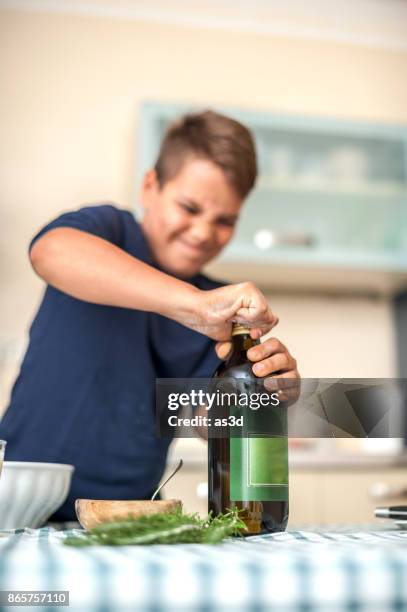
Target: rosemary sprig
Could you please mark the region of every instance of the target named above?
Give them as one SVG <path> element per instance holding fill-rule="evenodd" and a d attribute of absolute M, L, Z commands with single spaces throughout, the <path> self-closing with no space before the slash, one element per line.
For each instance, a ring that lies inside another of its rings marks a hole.
<path fill-rule="evenodd" d="M 64 544 L 71 546 L 106 545 L 137 545 L 191 543 L 199 543 L 216 544 L 228 536 L 237 535 L 247 528 L 239 516 L 239 510 L 235 508 L 226 513 L 213 517 L 209 515 L 204 519 L 200 518 L 198 514 L 183 514 L 179 508 L 173 512 L 135 517 L 131 517 L 99 525 L 86 533 L 65 538 Z"/>

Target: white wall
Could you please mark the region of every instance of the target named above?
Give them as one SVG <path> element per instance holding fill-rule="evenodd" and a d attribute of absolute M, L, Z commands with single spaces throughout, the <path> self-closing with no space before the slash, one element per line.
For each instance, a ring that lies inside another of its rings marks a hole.
<path fill-rule="evenodd" d="M 337 297 L 320 295 L 310 296 L 277 295 L 270 295 L 270 302 L 281 321 L 272 333 L 284 343 L 296 357 L 300 373 L 303 377 L 350 378 L 385 378 L 394 376 L 396 371 L 394 328 L 391 308 L 387 300 L 383 298 Z"/>

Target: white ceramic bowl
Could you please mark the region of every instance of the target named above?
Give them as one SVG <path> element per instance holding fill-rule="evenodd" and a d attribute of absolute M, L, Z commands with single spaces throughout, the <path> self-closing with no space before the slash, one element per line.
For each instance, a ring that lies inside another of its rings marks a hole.
<path fill-rule="evenodd" d="M 36 528 L 44 524 L 48 519 L 67 498 L 74 466 L 66 464 L 11 461 L 4 461 L 2 472 L 0 476 L 0 529 L 31 528 Z"/>

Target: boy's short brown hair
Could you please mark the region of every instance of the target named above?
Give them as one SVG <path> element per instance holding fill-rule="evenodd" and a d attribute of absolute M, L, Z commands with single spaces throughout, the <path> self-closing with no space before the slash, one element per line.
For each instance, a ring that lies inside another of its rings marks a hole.
<path fill-rule="evenodd" d="M 168 128 L 162 141 L 155 169 L 160 187 L 176 176 L 187 159 L 205 159 L 211 161 L 222 169 L 227 179 L 242 199 L 246 197 L 254 185 L 257 174 L 256 152 L 253 138 L 249 130 L 236 120 L 210 110 L 204 112 L 188 114 L 171 124 Z"/>

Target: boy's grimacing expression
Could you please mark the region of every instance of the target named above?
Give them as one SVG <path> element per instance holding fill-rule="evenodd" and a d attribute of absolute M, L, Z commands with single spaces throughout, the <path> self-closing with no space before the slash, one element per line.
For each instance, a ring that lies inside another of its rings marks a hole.
<path fill-rule="evenodd" d="M 222 169 L 209 160 L 193 158 L 185 161 L 177 175 L 160 187 L 154 170 L 150 170 L 144 177 L 140 193 L 140 200 L 144 210 L 142 226 L 154 258 L 162 269 L 178 277 L 187 278 L 197 274 L 205 264 L 215 257 L 232 238 L 242 203 L 242 199 L 227 179 Z"/>

